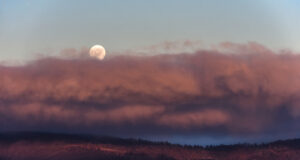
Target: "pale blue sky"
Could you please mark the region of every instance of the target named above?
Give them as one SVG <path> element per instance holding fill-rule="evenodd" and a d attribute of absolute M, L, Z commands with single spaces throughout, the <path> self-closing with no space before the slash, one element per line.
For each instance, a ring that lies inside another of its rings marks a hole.
<path fill-rule="evenodd" d="M 0 0 L 0 61 L 7 60 L 20 60 L 33 58 L 36 53 L 44 53 L 57 52 L 64 48 L 77 48 L 88 47 L 94 44 L 102 44 L 110 51 L 117 51 L 152 45 L 165 41 L 198 40 L 202 41 L 207 44 L 215 44 L 225 41 L 244 43 L 248 41 L 256 41 L 275 49 L 285 48 L 300 51 L 300 1 L 294 0 L 277 1 L 271 0 L 199 0 L 80 0 Z"/>

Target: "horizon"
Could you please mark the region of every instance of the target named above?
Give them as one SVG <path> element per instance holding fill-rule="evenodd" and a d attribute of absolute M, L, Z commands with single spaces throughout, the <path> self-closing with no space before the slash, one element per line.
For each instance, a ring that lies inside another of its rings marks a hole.
<path fill-rule="evenodd" d="M 251 146 L 259 145 L 263 146 L 264 145 L 272 144 L 280 142 L 296 141 L 300 141 L 300 138 L 292 138 L 273 140 L 257 142 L 249 141 L 250 142 L 245 141 L 241 141 L 236 143 L 218 143 L 214 144 L 214 143 L 210 144 L 186 143 L 180 143 L 172 142 L 165 140 L 154 140 L 154 141 L 146 138 L 128 137 L 117 137 L 106 135 L 89 134 L 83 133 L 84 134 L 76 133 L 57 132 L 33 131 L 10 131 L 8 132 L 0 132 L 0 133 L 2 140 L 1 142 L 3 143 L 3 140 L 12 143 L 24 140 L 29 142 L 39 140 L 39 142 L 43 142 L 46 140 L 52 142 L 63 141 L 67 141 L 72 140 L 77 141 L 97 143 L 103 143 L 102 140 L 107 141 L 107 143 L 113 143 L 117 142 L 118 143 L 117 139 L 128 141 L 142 141 L 148 143 L 146 142 L 157 144 L 165 143 L 176 146 L 179 145 L 182 147 L 188 146 L 193 147 L 204 147 L 202 148 L 211 147 L 234 146 L 234 145 L 238 146 L 239 145 L 253 145 Z M 7 138 L 8 139 L 3 139 L 3 137 Z"/>

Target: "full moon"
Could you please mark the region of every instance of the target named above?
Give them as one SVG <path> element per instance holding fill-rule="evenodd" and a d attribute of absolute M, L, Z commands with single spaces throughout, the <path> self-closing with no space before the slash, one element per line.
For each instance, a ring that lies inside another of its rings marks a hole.
<path fill-rule="evenodd" d="M 89 52 L 90 56 L 96 58 L 100 60 L 103 60 L 106 54 L 105 48 L 103 46 L 99 45 L 93 45 L 95 46 L 91 47 Z"/>

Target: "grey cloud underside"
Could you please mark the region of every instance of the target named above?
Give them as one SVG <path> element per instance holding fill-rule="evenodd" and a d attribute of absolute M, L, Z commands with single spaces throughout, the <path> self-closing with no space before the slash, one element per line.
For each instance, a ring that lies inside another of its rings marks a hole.
<path fill-rule="evenodd" d="M 68 131 L 83 130 L 90 132 L 101 132 L 105 133 L 114 132 L 152 134 L 175 133 L 205 133 L 248 134 L 269 132 L 273 131 L 298 132 L 297 124 L 300 114 L 300 56 L 293 53 L 276 53 L 256 43 L 251 43 L 244 45 L 223 43 L 220 50 L 214 50 L 198 51 L 192 54 L 176 54 L 149 56 L 142 57 L 138 56 L 117 56 L 101 61 L 81 57 L 72 59 L 46 58 L 36 60 L 24 66 L 7 67 L 0 66 L 0 116 L 1 130 L 23 129 L 50 130 L 64 130 Z M 76 50 L 68 50 L 69 54 L 76 55 Z"/>

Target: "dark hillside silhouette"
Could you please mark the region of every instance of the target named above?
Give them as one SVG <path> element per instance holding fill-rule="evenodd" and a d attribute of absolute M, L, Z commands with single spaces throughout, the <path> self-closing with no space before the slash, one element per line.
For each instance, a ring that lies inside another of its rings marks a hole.
<path fill-rule="evenodd" d="M 0 160 L 37 160 L 41 159 L 58 160 L 64 159 L 73 160 L 97 160 L 101 159 L 110 160 L 172 160 L 180 159 L 195 160 L 247 160 L 251 159 L 260 160 L 298 160 L 300 157 L 300 139 L 282 140 L 264 144 L 243 144 L 229 145 L 209 146 L 205 147 L 199 146 L 184 145 L 171 144 L 167 142 L 154 142 L 137 139 L 125 139 L 103 136 L 96 136 L 73 134 L 44 133 L 40 132 L 16 132 L 14 133 L 4 133 L 0 134 Z"/>

